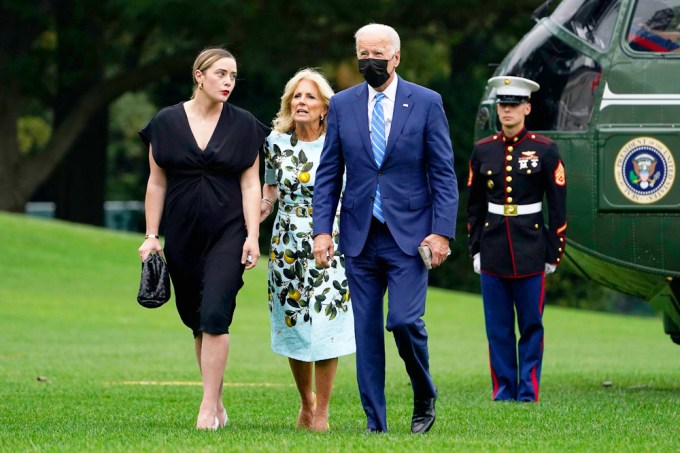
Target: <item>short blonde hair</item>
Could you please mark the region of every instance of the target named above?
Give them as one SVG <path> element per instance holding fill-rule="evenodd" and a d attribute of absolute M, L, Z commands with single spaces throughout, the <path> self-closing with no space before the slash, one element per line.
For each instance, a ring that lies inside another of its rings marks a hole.
<path fill-rule="evenodd" d="M 193 87 L 192 96 L 192 100 L 194 97 L 198 86 L 195 75 L 196 71 L 204 72 L 212 66 L 216 62 L 224 58 L 236 60 L 232 53 L 221 47 L 210 47 L 204 49 L 199 53 L 194 62 L 192 72 Z"/>
<path fill-rule="evenodd" d="M 320 94 L 324 107 L 328 108 L 331 97 L 335 94 L 326 78 L 317 70 L 310 68 L 306 68 L 298 71 L 286 84 L 281 99 L 280 109 L 273 121 L 274 130 L 283 133 L 291 133 L 295 128 L 291 107 L 291 101 L 298 84 L 303 80 L 309 80 L 315 84 Z M 321 126 L 322 134 L 326 132 L 327 121 L 322 121 Z"/>
<path fill-rule="evenodd" d="M 379 34 L 387 36 L 390 41 L 392 54 L 400 50 L 400 38 L 395 29 L 387 25 L 375 23 L 371 23 L 362 27 L 355 32 L 355 48 L 358 53 L 358 42 L 360 38 L 367 34 Z"/>

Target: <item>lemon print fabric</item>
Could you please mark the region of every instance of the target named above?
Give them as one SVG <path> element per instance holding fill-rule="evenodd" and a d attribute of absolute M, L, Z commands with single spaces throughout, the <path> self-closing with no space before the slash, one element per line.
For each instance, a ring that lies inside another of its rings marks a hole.
<path fill-rule="evenodd" d="M 276 353 L 299 360 L 311 362 L 342 356 L 355 352 L 355 346 L 351 297 L 345 273 L 344 256 L 337 251 L 338 237 L 338 217 L 335 221 L 333 238 L 336 249 L 335 256 L 328 270 L 315 264 L 313 253 L 312 222 L 312 200 L 315 176 L 323 146 L 323 136 L 314 142 L 304 142 L 291 135 L 273 131 L 265 142 L 265 183 L 278 185 L 278 207 L 273 227 L 269 257 L 268 288 L 268 304 L 270 313 L 272 350 Z"/>
<path fill-rule="evenodd" d="M 300 172 L 298 176 L 298 178 L 299 182 L 304 184 L 308 183 L 310 179 L 310 175 L 309 172 Z"/>

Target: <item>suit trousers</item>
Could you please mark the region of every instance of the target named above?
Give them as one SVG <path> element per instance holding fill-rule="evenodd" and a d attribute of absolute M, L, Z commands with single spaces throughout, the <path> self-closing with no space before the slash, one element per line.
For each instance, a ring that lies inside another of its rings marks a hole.
<path fill-rule="evenodd" d="M 355 326 L 357 377 L 361 400 L 367 417 L 367 427 L 382 431 L 387 431 L 385 388 L 385 357 L 384 328 L 393 333 L 398 351 L 404 362 L 411 381 L 415 399 L 436 398 L 436 390 L 429 372 L 429 357 L 425 324 L 421 318 L 425 311 L 427 284 L 427 270 L 419 256 L 409 256 L 400 249 L 389 230 L 388 226 L 373 219 L 365 246 L 360 255 L 352 257 L 346 256 L 346 271 L 353 305 Z M 384 324 L 383 301 L 386 290 L 388 294 L 388 310 L 386 324 Z"/>
<path fill-rule="evenodd" d="M 543 349 L 544 331 L 542 321 L 544 302 L 544 287 L 545 277 L 543 273 L 534 276 L 518 278 L 504 278 L 481 273 L 481 282 L 485 319 L 486 331 L 488 342 L 493 395 L 494 400 L 515 400 L 527 402 L 534 402 L 538 401 Z M 520 335 L 519 344 L 516 340 L 515 329 L 515 309 L 517 314 L 517 321 Z"/>

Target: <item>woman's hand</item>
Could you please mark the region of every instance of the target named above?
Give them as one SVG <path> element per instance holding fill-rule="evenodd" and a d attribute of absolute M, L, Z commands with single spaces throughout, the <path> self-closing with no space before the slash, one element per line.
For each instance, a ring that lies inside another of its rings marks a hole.
<path fill-rule="evenodd" d="M 262 195 L 263 195 L 260 206 L 260 222 L 264 221 L 274 210 L 274 204 L 278 198 L 278 186 L 273 184 L 268 184 L 264 183 L 262 187 Z"/>
<path fill-rule="evenodd" d="M 272 212 L 273 210 L 274 202 L 272 199 L 268 198 L 264 198 L 261 200 L 260 211 L 260 223 L 264 221 Z"/>
<path fill-rule="evenodd" d="M 245 269 L 248 270 L 254 268 L 256 265 L 260 255 L 258 240 L 259 239 L 248 236 L 244 244 L 243 249 L 241 261 L 242 264 L 245 264 Z"/>
<path fill-rule="evenodd" d="M 138 250 L 138 252 L 142 261 L 145 261 L 151 253 L 155 252 L 162 256 L 163 255 L 162 247 L 159 238 L 147 238 L 143 243 Z"/>
<path fill-rule="evenodd" d="M 167 178 L 164 170 L 157 165 L 153 156 L 152 147 L 150 144 L 148 154 L 150 170 L 145 199 L 146 239 L 138 250 L 141 260 L 145 261 L 148 257 L 150 253 L 155 252 L 163 256 L 162 246 L 158 236 L 160 222 L 162 215 L 167 185 Z"/>

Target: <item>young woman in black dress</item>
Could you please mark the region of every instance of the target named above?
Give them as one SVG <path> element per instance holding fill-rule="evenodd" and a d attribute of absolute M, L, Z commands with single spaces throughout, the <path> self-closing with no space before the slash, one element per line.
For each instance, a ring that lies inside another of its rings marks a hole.
<path fill-rule="evenodd" d="M 138 250 L 142 261 L 152 252 L 165 254 L 174 288 L 177 309 L 184 324 L 193 330 L 197 358 L 203 379 L 203 396 L 196 423 L 198 429 L 216 429 L 227 424 L 227 413 L 222 401 L 223 380 L 230 344 L 229 332 L 238 293 L 243 284 L 242 271 L 255 267 L 259 256 L 258 238 L 261 194 L 260 188 L 258 150 L 270 130 L 248 112 L 226 102 L 236 85 L 237 65 L 232 53 L 220 48 L 210 48 L 201 52 L 195 60 L 193 69 L 194 91 L 190 100 L 161 110 L 140 133 L 140 137 L 149 147 L 150 173 L 145 200 L 146 220 L 146 239 Z M 158 235 L 162 217 L 165 229 L 165 247 L 163 251 Z"/>

